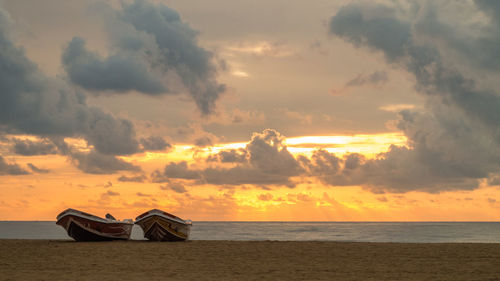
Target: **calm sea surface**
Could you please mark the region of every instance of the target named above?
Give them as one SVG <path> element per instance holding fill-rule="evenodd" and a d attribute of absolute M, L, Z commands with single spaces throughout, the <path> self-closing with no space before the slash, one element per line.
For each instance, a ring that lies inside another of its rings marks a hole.
<path fill-rule="evenodd" d="M 345 241 L 368 242 L 463 242 L 486 243 L 500 243 L 500 222 L 408 222 L 404 223 L 396 222 L 193 222 L 191 240 L 268 240 L 291 241 Z M 0 221 L 0 239 L 70 239 L 62 227 L 58 226 L 54 222 L 40 221 L 33 222 L 27 221 L 16 222 L 12 221 Z M 133 227 L 132 239 L 143 239 L 142 230 L 137 226 Z"/>

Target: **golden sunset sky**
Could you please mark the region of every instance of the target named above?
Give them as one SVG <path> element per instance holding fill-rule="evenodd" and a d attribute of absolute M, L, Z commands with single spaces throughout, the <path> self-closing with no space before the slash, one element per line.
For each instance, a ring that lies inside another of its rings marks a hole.
<path fill-rule="evenodd" d="M 109 212 L 119 219 L 132 218 L 155 207 L 193 221 L 498 221 L 500 207 L 500 79 L 500 6 L 497 1 L 318 1 L 237 1 L 129 0 L 123 1 L 1 0 L 0 5 L 0 220 L 51 220 L 68 207 L 102 216 Z"/>

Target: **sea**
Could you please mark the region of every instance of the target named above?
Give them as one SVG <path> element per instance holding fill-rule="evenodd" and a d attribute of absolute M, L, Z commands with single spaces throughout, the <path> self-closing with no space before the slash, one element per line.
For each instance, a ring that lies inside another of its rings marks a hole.
<path fill-rule="evenodd" d="M 223 240 L 246 241 L 328 241 L 351 242 L 394 242 L 417 243 L 500 243 L 500 222 L 217 222 L 195 221 L 191 230 L 190 240 Z M 0 221 L 0 239 L 71 239 L 62 227 L 56 225 L 54 221 Z M 131 239 L 138 240 L 143 240 L 143 233 L 139 226 L 134 226 Z"/>

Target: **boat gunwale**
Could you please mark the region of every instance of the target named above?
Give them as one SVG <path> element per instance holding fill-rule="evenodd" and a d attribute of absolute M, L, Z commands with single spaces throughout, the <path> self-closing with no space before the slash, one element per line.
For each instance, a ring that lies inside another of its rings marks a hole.
<path fill-rule="evenodd" d="M 159 216 L 168 220 L 175 222 L 180 223 L 187 226 L 191 226 L 193 225 L 180 218 L 176 217 L 175 218 L 164 214 L 164 212 L 160 210 L 156 210 L 152 213 L 150 213 L 146 215 L 143 217 L 139 218 L 141 215 L 136 218 L 135 224 L 138 224 L 139 222 L 151 217 L 155 216 Z M 152 211 L 149 211 L 142 214 L 143 215 Z"/>
<path fill-rule="evenodd" d="M 72 215 L 78 217 L 91 220 L 96 222 L 110 224 L 123 224 L 132 225 L 135 223 L 132 221 L 123 221 L 106 219 L 93 215 L 73 209 L 67 209 L 59 214 L 57 217 L 57 220 L 56 224 L 58 222 L 65 217 L 68 216 Z"/>

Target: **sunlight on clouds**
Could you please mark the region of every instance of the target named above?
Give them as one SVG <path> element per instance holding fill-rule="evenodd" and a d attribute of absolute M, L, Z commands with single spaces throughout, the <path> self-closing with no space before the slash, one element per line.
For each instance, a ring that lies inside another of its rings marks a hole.
<path fill-rule="evenodd" d="M 403 110 L 405 110 L 414 109 L 416 106 L 412 104 L 391 104 L 387 105 L 379 107 L 379 109 L 383 111 L 394 112 L 399 112 Z"/>
<path fill-rule="evenodd" d="M 293 50 L 289 47 L 283 44 L 277 43 L 273 43 L 266 41 L 261 41 L 259 42 L 244 42 L 237 44 L 232 45 L 225 47 L 228 51 L 246 54 L 260 56 L 285 57 L 290 56 L 294 54 Z"/>
<path fill-rule="evenodd" d="M 233 71 L 231 74 L 234 76 L 242 78 L 248 78 L 249 76 L 249 74 L 247 72 L 239 70 L 235 70 L 237 71 Z"/>

